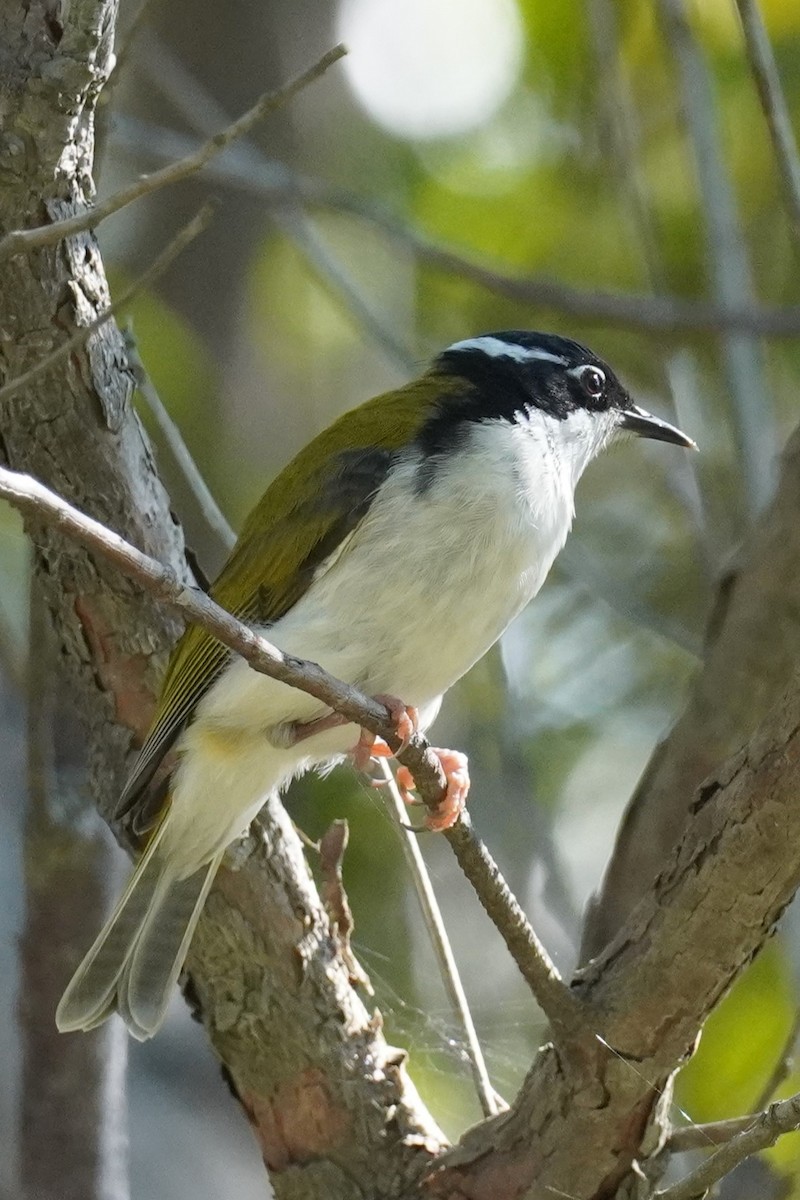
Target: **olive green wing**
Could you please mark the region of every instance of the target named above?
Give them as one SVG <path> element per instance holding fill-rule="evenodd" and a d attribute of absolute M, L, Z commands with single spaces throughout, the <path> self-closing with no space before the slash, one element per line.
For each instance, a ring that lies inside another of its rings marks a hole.
<path fill-rule="evenodd" d="M 432 390 L 429 377 L 373 400 L 346 414 L 314 439 L 276 478 L 247 519 L 233 551 L 209 593 L 223 607 L 247 623 L 269 626 L 287 612 L 305 593 L 319 567 L 363 519 L 397 452 L 412 441 L 429 409 L 422 387 Z M 232 652 L 199 626 L 188 626 L 170 658 L 155 717 L 114 814 L 118 818 L 129 812 L 147 789 L 165 755 L 190 720 L 196 705 L 229 663 Z"/>

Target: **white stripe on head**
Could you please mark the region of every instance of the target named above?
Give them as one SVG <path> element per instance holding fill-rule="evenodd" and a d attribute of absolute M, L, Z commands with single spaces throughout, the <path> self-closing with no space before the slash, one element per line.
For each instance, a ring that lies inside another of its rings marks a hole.
<path fill-rule="evenodd" d="M 486 335 L 460 341 L 448 347 L 447 352 L 467 350 L 478 350 L 492 357 L 508 357 L 518 362 L 525 362 L 537 360 L 546 361 L 565 366 L 569 360 L 563 357 L 542 349 L 506 342 L 499 338 Z"/>

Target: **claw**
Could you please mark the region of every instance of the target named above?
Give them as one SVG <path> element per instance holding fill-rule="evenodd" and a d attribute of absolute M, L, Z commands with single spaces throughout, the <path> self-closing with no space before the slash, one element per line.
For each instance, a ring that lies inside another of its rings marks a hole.
<path fill-rule="evenodd" d="M 419 717 L 418 710 L 412 706 L 407 706 L 394 696 L 380 693 L 373 698 L 388 708 L 397 732 L 403 742 L 397 753 L 401 752 L 407 745 L 412 735 L 418 731 Z M 357 743 L 352 752 L 355 766 L 359 769 L 365 769 L 372 757 L 391 757 L 395 754 L 384 741 L 366 729 L 362 729 Z"/>
<path fill-rule="evenodd" d="M 453 826 L 464 810 L 470 785 L 467 756 L 461 752 L 438 748 L 432 748 L 441 763 L 447 782 L 447 788 L 445 794 L 434 809 L 429 809 L 424 822 L 424 829 L 436 832 L 447 830 Z M 408 794 L 415 786 L 413 776 L 408 768 L 401 765 L 395 774 L 405 802 L 413 804 L 417 801 Z"/>

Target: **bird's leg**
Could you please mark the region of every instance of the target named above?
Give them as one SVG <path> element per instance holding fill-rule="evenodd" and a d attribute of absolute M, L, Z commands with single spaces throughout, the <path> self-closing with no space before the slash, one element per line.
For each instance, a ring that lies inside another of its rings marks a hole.
<path fill-rule="evenodd" d="M 433 753 L 438 757 L 446 778 L 446 792 L 435 808 L 429 809 L 424 821 L 424 828 L 436 832 L 447 830 L 454 825 L 464 809 L 470 785 L 467 756 L 461 752 L 432 747 Z M 407 803 L 418 803 L 409 794 L 416 784 L 408 767 L 400 765 L 396 773 L 396 780 Z"/>
<path fill-rule="evenodd" d="M 445 794 L 435 809 L 429 809 L 423 826 L 432 831 L 442 831 L 451 827 L 463 811 L 470 785 L 467 756 L 461 752 L 432 747 L 443 768 L 447 785 Z M 379 693 L 373 698 L 387 707 L 397 732 L 403 743 L 396 753 L 401 752 L 413 734 L 418 730 L 419 716 L 417 708 L 406 705 L 396 697 Z M 395 754 L 383 739 L 362 728 L 359 739 L 352 751 L 355 766 L 363 770 L 373 757 L 391 757 Z M 293 724 L 290 728 L 291 746 L 325 731 L 351 723 L 339 713 L 333 712 L 309 722 Z M 400 765 L 395 776 L 406 803 L 418 803 L 410 794 L 415 785 L 412 774 L 407 767 Z"/>
<path fill-rule="evenodd" d="M 387 707 L 396 730 L 402 741 L 401 751 L 407 744 L 409 739 L 417 731 L 419 719 L 417 709 L 406 705 L 396 697 L 384 694 L 378 694 L 373 698 Z M 294 745 L 318 734 L 351 723 L 347 718 L 336 712 L 331 713 L 307 722 L 292 724 L 289 728 L 286 745 Z M 355 764 L 360 769 L 365 768 L 372 757 L 391 757 L 393 753 L 385 742 L 366 729 L 362 729 L 357 743 L 352 752 Z"/>

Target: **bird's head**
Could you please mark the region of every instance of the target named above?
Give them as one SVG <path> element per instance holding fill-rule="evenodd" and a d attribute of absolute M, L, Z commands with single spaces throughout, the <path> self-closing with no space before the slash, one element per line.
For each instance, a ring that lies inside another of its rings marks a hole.
<path fill-rule="evenodd" d="M 427 453 L 447 452 L 449 439 L 475 422 L 507 421 L 541 435 L 556 457 L 570 462 L 575 478 L 602 448 L 624 432 L 696 449 L 694 441 L 676 427 L 636 405 L 609 365 L 584 345 L 567 338 L 537 332 L 512 330 L 476 336 L 453 344 L 437 357 L 433 371 L 466 383 L 464 389 L 447 390 L 435 417 L 427 423 L 425 434 Z"/>

